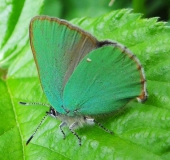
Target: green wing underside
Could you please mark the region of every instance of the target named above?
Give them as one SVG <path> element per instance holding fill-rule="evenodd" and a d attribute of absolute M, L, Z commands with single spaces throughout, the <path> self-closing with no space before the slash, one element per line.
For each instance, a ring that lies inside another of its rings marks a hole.
<path fill-rule="evenodd" d="M 123 54 L 121 48 L 113 45 L 107 45 L 92 51 L 87 55 L 83 59 L 72 74 L 65 87 L 63 95 L 64 107 L 70 111 L 70 115 L 75 113 L 81 115 L 94 115 L 107 113 L 112 112 L 123 106 L 131 99 L 140 95 L 142 91 L 141 77 L 141 73 L 138 69 L 138 64 L 131 58 L 129 56 L 126 52 Z"/>
<path fill-rule="evenodd" d="M 65 113 L 62 107 L 63 102 L 62 101 L 62 95 L 65 85 L 73 71 L 83 57 L 92 50 L 96 48 L 98 41 L 94 37 L 78 28 L 71 25 L 68 22 L 59 20 L 59 19 L 47 17 L 48 16 L 37 16 L 31 21 L 30 26 L 30 40 L 31 46 L 38 70 L 40 79 L 44 92 L 48 99 L 51 105 L 60 113 Z"/>
<path fill-rule="evenodd" d="M 66 114 L 66 110 L 69 110 L 69 116 L 80 115 L 94 115 L 112 112 L 123 106 L 131 99 L 135 97 L 140 96 L 142 91 L 144 90 L 141 81 L 141 70 L 139 66 L 139 62 L 135 59 L 129 56 L 128 51 L 119 45 L 108 41 L 104 42 L 99 42 L 91 35 L 65 21 L 54 18 L 50 18 L 46 16 L 37 16 L 30 22 L 30 40 L 31 46 L 38 70 L 41 83 L 45 94 L 51 105 L 61 114 Z"/>

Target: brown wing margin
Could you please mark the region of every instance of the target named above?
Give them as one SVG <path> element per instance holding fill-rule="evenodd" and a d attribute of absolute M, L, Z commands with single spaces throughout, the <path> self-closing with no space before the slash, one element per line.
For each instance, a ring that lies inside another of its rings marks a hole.
<path fill-rule="evenodd" d="M 110 41 L 111 40 L 108 40 L 104 41 L 100 41 L 99 43 L 99 47 L 101 47 L 105 45 L 113 45 L 120 49 L 123 52 L 121 53 L 126 53 L 130 59 L 132 59 L 136 64 L 136 66 L 140 73 L 141 81 L 142 90 L 140 95 L 137 98 L 137 99 L 139 102 L 143 102 L 146 101 L 148 96 L 146 88 L 146 80 L 143 66 L 141 64 L 138 58 L 126 47 L 119 43 Z"/>

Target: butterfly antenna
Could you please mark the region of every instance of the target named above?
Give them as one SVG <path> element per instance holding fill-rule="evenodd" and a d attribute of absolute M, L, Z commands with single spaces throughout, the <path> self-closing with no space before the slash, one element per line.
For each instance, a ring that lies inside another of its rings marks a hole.
<path fill-rule="evenodd" d="M 27 106 L 34 105 L 39 105 L 49 107 L 51 107 L 51 105 L 42 103 L 40 102 L 19 102 L 19 104 Z"/>
<path fill-rule="evenodd" d="M 27 140 L 26 144 L 27 146 L 32 139 L 36 133 L 37 131 L 40 127 L 47 116 L 49 114 L 46 114 L 43 118 L 38 126 L 34 132 L 28 140 Z"/>

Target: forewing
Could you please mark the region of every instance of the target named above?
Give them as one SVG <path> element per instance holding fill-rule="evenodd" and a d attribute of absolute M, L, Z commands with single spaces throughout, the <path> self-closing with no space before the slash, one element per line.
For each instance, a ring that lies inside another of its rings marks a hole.
<path fill-rule="evenodd" d="M 142 101 L 146 99 L 146 85 L 144 73 L 142 68 L 138 60 L 132 53 L 122 46 L 117 44 L 107 45 L 92 51 L 87 56 L 83 58 L 82 62 L 78 65 L 76 69 L 73 73 L 65 87 L 64 92 L 64 107 L 70 111 L 70 115 L 76 114 L 83 115 L 94 115 L 108 113 L 112 112 L 118 109 L 123 106 L 133 98 L 138 97 L 138 99 Z"/>
<path fill-rule="evenodd" d="M 98 42 L 94 37 L 80 29 L 63 20 L 60 20 L 56 18 L 52 18 L 45 16 L 37 16 L 31 20 L 30 27 L 30 42 L 36 64 L 38 70 L 41 83 L 43 89 L 50 103 L 58 112 L 63 113 L 65 112 L 62 107 L 62 95 L 63 89 L 68 79 L 72 73 L 75 68 L 83 57 L 88 53 L 97 47 Z"/>

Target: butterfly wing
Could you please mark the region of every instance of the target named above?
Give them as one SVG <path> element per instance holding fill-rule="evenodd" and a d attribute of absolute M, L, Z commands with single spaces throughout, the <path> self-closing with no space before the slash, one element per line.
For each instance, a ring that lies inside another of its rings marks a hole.
<path fill-rule="evenodd" d="M 68 79 L 77 65 L 78 65 L 81 59 L 88 53 L 97 47 L 98 41 L 94 37 L 78 28 L 72 25 L 65 21 L 56 18 L 52 18 L 45 16 L 38 16 L 31 19 L 29 34 L 30 32 L 30 42 L 32 50 L 38 71 L 42 87 L 50 103 L 58 112 L 63 113 L 65 112 L 62 107 L 62 95 L 63 89 Z"/>
<path fill-rule="evenodd" d="M 145 77 L 141 66 L 137 58 L 129 51 L 124 47 L 115 43 L 116 44 L 110 45 L 105 45 L 102 47 L 92 51 L 87 55 L 83 59 L 79 64 L 71 76 L 66 85 L 64 91 L 63 95 L 64 99 L 64 107 L 70 111 L 70 115 L 76 114 L 83 115 L 94 115 L 107 113 L 112 112 L 118 109 L 126 104 L 130 100 L 135 97 L 142 101 L 146 99 L 146 88 Z"/>

